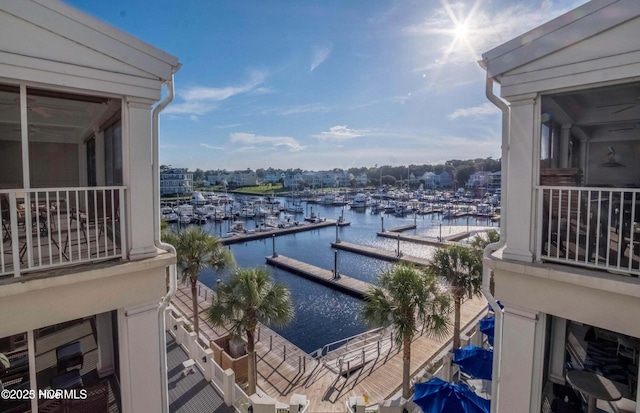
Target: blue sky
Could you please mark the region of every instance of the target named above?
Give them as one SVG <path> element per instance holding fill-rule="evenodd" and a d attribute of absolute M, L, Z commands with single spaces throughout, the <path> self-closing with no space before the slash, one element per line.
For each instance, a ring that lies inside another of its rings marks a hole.
<path fill-rule="evenodd" d="M 500 115 L 484 96 L 485 74 L 477 63 L 482 53 L 587 1 L 583 0 L 476 0 L 472 1 L 422 0 L 318 0 L 314 1 L 276 0 L 157 0 L 153 2 L 123 0 L 99 1 L 71 0 L 76 7 L 178 57 L 183 66 L 175 76 L 176 98 L 161 116 L 161 163 L 179 167 L 217 169 L 297 168 L 315 170 L 381 165 L 434 164 L 447 160 L 500 156 Z"/>

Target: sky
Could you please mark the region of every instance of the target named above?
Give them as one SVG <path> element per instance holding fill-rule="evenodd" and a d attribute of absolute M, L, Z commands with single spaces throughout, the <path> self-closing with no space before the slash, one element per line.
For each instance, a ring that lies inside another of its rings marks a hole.
<path fill-rule="evenodd" d="M 102 1 L 66 0 L 78 8 L 179 58 L 182 66 L 175 76 L 175 99 L 160 116 L 160 163 L 177 167 L 208 170 L 237 170 L 266 168 L 316 170 L 383 165 L 438 164 L 450 159 L 500 158 L 500 113 L 485 97 L 485 73 L 477 63 L 483 53 L 586 2 L 582 0 L 303 0 L 168 0 L 142 1 L 120 0 Z"/>

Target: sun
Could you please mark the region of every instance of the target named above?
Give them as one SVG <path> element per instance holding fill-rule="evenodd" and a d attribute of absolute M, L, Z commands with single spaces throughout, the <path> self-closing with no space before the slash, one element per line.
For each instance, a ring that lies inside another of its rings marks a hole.
<path fill-rule="evenodd" d="M 469 33 L 469 28 L 467 24 L 465 23 L 456 23 L 453 29 L 453 33 L 456 40 L 465 40 L 467 37 Z"/>

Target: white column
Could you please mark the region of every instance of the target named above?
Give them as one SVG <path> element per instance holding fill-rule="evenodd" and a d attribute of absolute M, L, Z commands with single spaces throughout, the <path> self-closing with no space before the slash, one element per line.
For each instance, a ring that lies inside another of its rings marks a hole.
<path fill-rule="evenodd" d="M 536 148 L 540 140 L 539 133 L 540 127 L 536 125 L 535 121 L 540 119 L 537 113 L 536 94 L 532 94 L 520 97 L 516 100 L 510 100 L 511 108 L 509 152 L 508 151 L 509 162 L 508 171 L 503 172 L 508 176 L 506 197 L 503 193 L 502 208 L 506 208 L 507 214 L 506 228 L 508 241 L 502 257 L 508 259 L 530 262 L 533 260 L 532 225 L 531 217 L 535 216 L 533 205 L 534 201 L 534 195 L 533 186 L 536 181 L 534 175 L 538 171 L 533 162 L 539 162 L 535 154 L 539 152 Z"/>
<path fill-rule="evenodd" d="M 105 150 L 104 131 L 96 131 L 95 136 L 95 158 L 96 178 L 96 182 L 97 186 L 104 186 L 106 181 L 105 176 Z"/>
<path fill-rule="evenodd" d="M 550 163 L 551 168 L 555 169 L 559 167 L 560 137 L 560 132 L 558 127 L 555 125 L 550 129 L 551 137 L 551 152 L 550 156 L 551 160 L 551 165 Z"/>
<path fill-rule="evenodd" d="M 549 356 L 549 378 L 553 383 L 565 384 L 564 374 L 564 370 L 566 347 L 566 336 L 567 320 L 559 317 L 553 317 L 551 324 L 551 334 Z"/>
<path fill-rule="evenodd" d="M 123 170 L 124 183 L 127 188 L 126 204 L 127 214 L 129 258 L 133 260 L 148 258 L 158 254 L 154 246 L 153 221 L 153 216 L 151 208 L 159 208 L 153 197 L 152 182 L 151 113 L 151 105 L 147 102 L 141 102 L 128 99 L 124 104 L 125 110 L 123 126 Z"/>
<path fill-rule="evenodd" d="M 503 335 L 501 347 L 501 357 L 498 405 L 500 413 L 517 412 L 529 412 L 532 405 L 539 404 L 532 399 L 535 397 L 540 398 L 539 394 L 532 394 L 532 388 L 535 387 L 533 381 L 535 365 L 534 361 L 535 357 L 536 324 L 537 318 L 536 313 L 524 309 L 516 308 L 512 305 L 505 303 Z"/>
<path fill-rule="evenodd" d="M 166 372 L 160 372 L 160 328 L 157 315 L 157 301 L 142 305 L 119 310 L 118 315 L 121 397 L 122 401 L 123 413 L 148 412 L 162 412 L 161 398 L 166 396 L 162 390 L 162 382 L 159 374 L 166 374 Z"/>
<path fill-rule="evenodd" d="M 114 373 L 114 349 L 112 329 L 111 312 L 96 314 L 95 321 L 96 324 L 98 360 L 96 367 L 98 377 L 102 378 Z"/>
<path fill-rule="evenodd" d="M 569 152 L 570 134 L 571 124 L 563 124 L 561 129 L 560 142 L 560 168 L 568 168 L 569 164 Z"/>

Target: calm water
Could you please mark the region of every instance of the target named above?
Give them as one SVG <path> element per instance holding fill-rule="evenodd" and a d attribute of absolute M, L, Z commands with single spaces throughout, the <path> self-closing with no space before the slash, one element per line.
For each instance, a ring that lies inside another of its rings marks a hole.
<path fill-rule="evenodd" d="M 277 282 L 285 283 L 291 292 L 296 312 L 294 320 L 288 327 L 273 329 L 306 352 L 312 352 L 328 343 L 358 334 L 369 329 L 360 317 L 361 300 L 352 297 L 282 270 L 268 267 Z M 338 228 L 338 235 L 341 240 L 388 250 L 395 251 L 398 245 L 397 240 L 377 237 L 376 232 L 381 230 L 383 216 L 385 229 L 414 223 L 414 216 L 402 218 L 384 214 L 374 215 L 366 212 L 339 207 L 316 205 L 307 205 L 303 202 L 305 210 L 330 219 L 336 219 L 342 214 L 352 225 Z M 275 242 L 276 253 L 327 269 L 333 269 L 334 253 L 329 244 L 337 238 L 335 226 L 278 237 Z M 437 237 L 442 232 L 442 237 L 467 230 L 467 220 L 470 230 L 481 229 L 492 225 L 487 219 L 477 221 L 474 217 L 440 221 L 440 215 L 432 214 L 416 217 L 417 229 L 403 232 L 407 234 Z M 338 272 L 368 282 L 373 282 L 380 272 L 391 267 L 390 263 L 339 250 L 337 259 Z M 272 239 L 230 245 L 239 266 L 265 266 L 265 257 L 272 254 Z M 426 258 L 430 257 L 434 247 L 400 242 L 400 249 L 403 254 Z M 225 278 L 227 274 L 204 271 L 199 279 L 210 287 L 215 288 L 216 280 Z M 211 222 L 202 227 L 213 235 L 226 234 L 229 222 L 215 223 Z M 245 227 L 252 228 L 255 224 L 249 219 Z M 299 214 L 295 217 L 302 222 L 304 214 Z"/>

